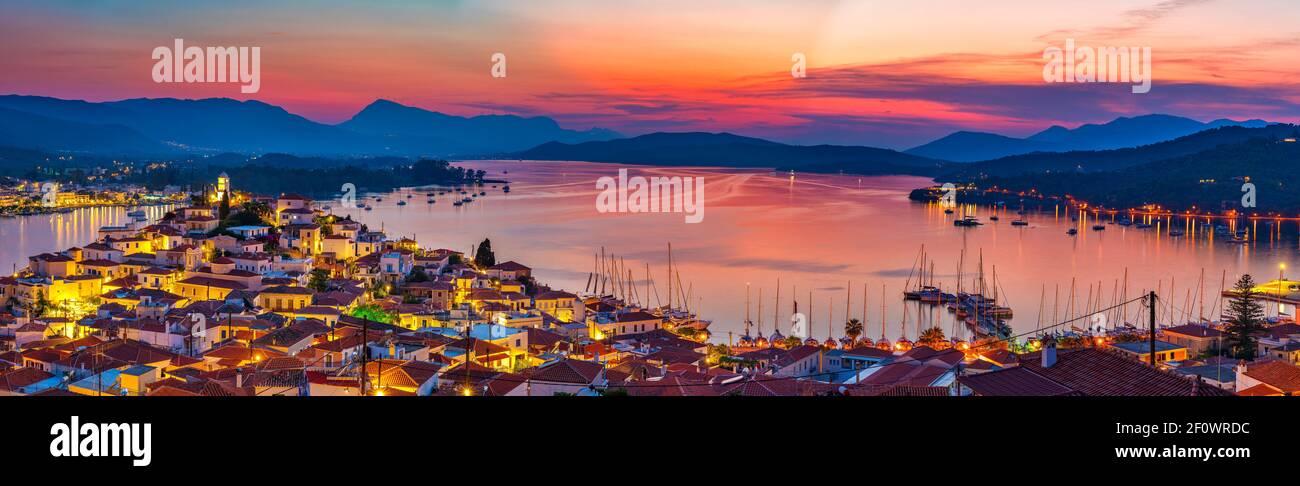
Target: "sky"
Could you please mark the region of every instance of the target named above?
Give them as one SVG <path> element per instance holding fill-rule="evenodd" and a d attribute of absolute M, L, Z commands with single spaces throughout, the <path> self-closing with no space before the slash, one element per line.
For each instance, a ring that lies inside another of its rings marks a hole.
<path fill-rule="evenodd" d="M 808 0 L 432 1 L 305 2 L 265 1 L 189 2 L 43 1 L 7 0 L 0 8 L 0 92 L 99 101 L 144 97 L 257 99 L 322 123 L 340 123 L 377 98 L 456 115 L 511 114 L 552 117 L 567 129 L 608 128 L 631 136 L 656 131 L 724 131 L 800 144 L 830 143 L 909 148 L 960 129 L 1024 137 L 1050 126 L 1106 122 L 1116 117 L 1165 112 L 1206 121 L 1221 118 L 1300 122 L 1300 3 L 1293 0 L 1091 0 L 1087 1 L 953 0 L 863 1 Z M 176 37 L 193 46 L 259 46 L 262 54 L 260 92 L 243 95 L 234 84 L 157 84 L 151 79 L 154 47 L 171 45 Z M 1130 46 L 1151 48 L 1153 77 L 1150 93 L 1133 94 L 1128 83 L 1048 83 L 1043 80 L 1044 49 L 1064 46 L 1067 38 L 1090 47 Z M 506 55 L 506 77 L 491 77 L 494 53 Z M 806 78 L 790 75 L 796 52 L 806 58 Z"/>

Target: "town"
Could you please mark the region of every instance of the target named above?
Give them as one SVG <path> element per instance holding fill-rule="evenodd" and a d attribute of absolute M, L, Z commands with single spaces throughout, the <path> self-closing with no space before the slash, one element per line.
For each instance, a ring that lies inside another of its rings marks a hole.
<path fill-rule="evenodd" d="M 118 396 L 551 396 L 558 395 L 713 396 L 1232 395 L 1288 395 L 1300 389 L 1300 326 L 1281 312 L 1261 324 L 1252 360 L 1224 356 L 1226 330 L 1203 322 L 1163 327 L 1153 336 L 1131 330 L 1092 337 L 1074 332 L 1039 333 L 1023 342 L 1002 335 L 967 341 L 924 332 L 917 341 L 866 338 L 860 320 L 850 319 L 842 338 L 784 337 L 779 329 L 752 337 L 747 315 L 744 335 L 710 342 L 709 322 L 692 313 L 683 297 L 675 307 L 670 277 L 668 305 L 649 306 L 619 261 L 601 259 L 582 293 L 554 289 L 535 279 L 530 266 L 510 260 L 499 261 L 486 239 L 468 254 L 390 235 L 325 209 L 328 205 L 297 194 L 259 195 L 236 190 L 225 173 L 160 220 L 100 228 L 96 242 L 30 256 L 28 266 L 0 280 L 0 295 L 8 311 L 0 316 L 0 394 Z"/>

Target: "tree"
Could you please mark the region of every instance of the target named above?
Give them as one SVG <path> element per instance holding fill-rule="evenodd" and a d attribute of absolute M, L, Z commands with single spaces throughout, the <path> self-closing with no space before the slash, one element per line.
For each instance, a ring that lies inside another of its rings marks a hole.
<path fill-rule="evenodd" d="M 405 281 L 409 283 L 420 282 L 426 282 L 430 280 L 430 278 L 422 266 L 415 266 L 412 270 L 408 276 L 407 276 Z"/>
<path fill-rule="evenodd" d="M 938 327 L 932 327 L 922 331 L 917 343 L 918 345 L 927 346 L 933 348 L 937 347 L 942 342 L 947 340 L 945 335 L 942 329 Z"/>
<path fill-rule="evenodd" d="M 247 201 L 242 206 L 243 212 L 257 217 L 261 224 L 274 223 L 270 206 L 266 202 L 252 201 Z"/>
<path fill-rule="evenodd" d="M 521 276 L 516 279 L 524 288 L 525 295 L 532 296 L 536 296 L 538 288 L 536 283 L 531 276 Z"/>
<path fill-rule="evenodd" d="M 42 291 L 37 290 L 36 295 L 36 300 L 30 305 L 28 310 L 33 318 L 38 318 L 43 316 L 50 307 L 50 302 Z"/>
<path fill-rule="evenodd" d="M 226 220 L 229 216 L 231 207 L 230 206 L 230 197 L 231 197 L 228 187 L 222 195 L 220 206 L 219 204 L 218 219 L 222 221 Z"/>
<path fill-rule="evenodd" d="M 310 272 L 308 287 L 318 292 L 323 292 L 328 291 L 330 274 L 326 269 L 315 269 Z"/>
<path fill-rule="evenodd" d="M 364 305 L 358 306 L 351 312 L 351 316 L 388 324 L 395 322 L 395 317 L 390 313 L 384 310 L 379 306 L 375 304 L 368 304 Z"/>
<path fill-rule="evenodd" d="M 709 363 L 713 364 L 717 364 L 724 358 L 730 357 L 732 354 L 728 345 L 724 344 L 708 344 L 706 348 L 708 353 L 706 355 Z"/>
<path fill-rule="evenodd" d="M 1254 288 L 1255 284 L 1251 275 L 1245 274 L 1236 282 L 1226 311 L 1228 316 L 1224 340 L 1225 346 L 1232 357 L 1245 360 L 1253 360 L 1256 356 L 1258 336 L 1263 334 L 1264 310 L 1263 306 L 1257 299 L 1257 293 Z"/>
<path fill-rule="evenodd" d="M 485 238 L 477 248 L 474 260 L 475 264 L 482 269 L 496 265 L 496 260 L 491 245 L 490 239 Z"/>
<path fill-rule="evenodd" d="M 856 341 L 859 336 L 863 334 L 863 324 L 858 318 L 852 318 L 846 322 L 844 329 L 844 333 L 853 340 Z"/>

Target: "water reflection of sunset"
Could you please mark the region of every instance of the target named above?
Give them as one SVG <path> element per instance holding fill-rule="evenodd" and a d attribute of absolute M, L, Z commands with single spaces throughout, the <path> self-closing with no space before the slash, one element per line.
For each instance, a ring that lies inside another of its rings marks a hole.
<path fill-rule="evenodd" d="M 704 176 L 707 216 L 701 224 L 685 224 L 678 214 L 600 214 L 594 208 L 595 179 L 617 173 L 621 164 L 487 161 L 464 163 L 510 180 L 511 194 L 489 189 L 487 196 L 459 209 L 446 204 L 395 206 L 396 197 L 387 197 L 370 212 L 355 212 L 353 216 L 370 225 L 434 245 L 463 251 L 489 237 L 500 258 L 532 263 L 541 281 L 581 292 L 599 248 L 625 259 L 640 289 L 646 285 L 645 264 L 649 263 L 653 289 L 665 300 L 667 244 L 673 243 L 673 258 L 703 317 L 714 319 L 714 338 L 725 340 L 728 332 L 742 333 L 746 282 L 765 289 L 763 324 L 769 334 L 774 319 L 785 327 L 795 298 L 805 310 L 812 290 L 812 335 L 823 339 L 829 314 L 837 337 L 842 329 L 847 294 L 852 317 L 862 317 L 862 284 L 868 285 L 867 336 L 879 336 L 881 287 L 886 287 L 887 336 L 897 339 L 904 321 L 903 289 L 922 244 L 934 266 L 935 282 L 948 291 L 954 290 L 961 251 L 966 248 L 964 288 L 968 291 L 982 253 L 988 280 L 996 267 L 1000 293 L 1017 312 L 1012 324 L 1019 330 L 1033 329 L 1039 317 L 1039 299 L 1045 300 L 1044 321 L 1051 315 L 1054 294 L 1058 295 L 1057 314 L 1064 315 L 1074 280 L 1076 309 L 1090 298 L 1108 304 L 1127 268 L 1129 299 L 1148 290 L 1175 288 L 1171 300 L 1180 310 L 1195 301 L 1197 282 L 1204 267 L 1206 309 L 1213 307 L 1224 270 L 1230 283 L 1240 271 L 1273 276 L 1280 261 L 1292 259 L 1266 239 L 1251 246 L 1229 245 L 1221 241 L 1169 237 L 1168 232 L 1110 225 L 1106 231 L 1089 231 L 1090 214 L 1073 223 L 1065 210 L 1029 215 L 1029 228 L 1010 227 L 1014 207 L 996 223 L 987 222 L 988 207 L 967 207 L 988 224 L 974 229 L 955 228 L 942 208 L 907 201 L 907 192 L 930 182 L 917 177 L 870 177 L 798 174 L 792 184 L 787 174 L 756 170 L 630 167 L 630 174 Z M 944 310 L 911 303 L 907 307 L 906 332 L 913 340 L 921 327 L 939 325 L 952 334 L 954 317 Z M 773 314 L 776 278 L 781 278 L 781 315 Z M 1075 238 L 1064 234 L 1068 227 L 1084 227 Z M 1136 320 L 1134 305 L 1128 320 Z"/>
<path fill-rule="evenodd" d="M 77 209 L 69 213 L 61 213 L 15 217 L 0 219 L 0 241 L 4 242 L 0 249 L 0 269 L 10 273 L 16 268 L 25 267 L 29 256 L 47 252 L 56 252 L 91 243 L 100 237 L 98 231 L 101 227 L 128 224 L 132 219 L 125 214 L 137 208 L 101 206 Z M 145 206 L 137 209 L 144 210 L 151 221 L 159 219 L 169 210 L 170 206 Z"/>

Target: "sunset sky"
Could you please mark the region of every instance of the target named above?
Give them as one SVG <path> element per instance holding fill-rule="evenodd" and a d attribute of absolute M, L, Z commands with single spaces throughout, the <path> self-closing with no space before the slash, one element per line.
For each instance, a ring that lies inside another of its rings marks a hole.
<path fill-rule="evenodd" d="M 320 122 L 337 124 L 378 97 L 457 115 L 504 113 L 551 116 L 568 128 L 604 127 L 632 135 L 656 131 L 727 131 L 788 142 L 854 144 L 906 148 L 963 128 L 1023 136 L 1055 124 L 1071 126 L 1127 115 L 1169 113 L 1205 120 L 1225 118 L 1300 122 L 1300 3 L 1293 0 L 1095 0 L 1074 2 L 934 0 L 890 1 L 543 0 L 539 1 L 469 1 L 311 2 L 309 7 L 283 2 L 5 2 L 0 11 L 0 94 L 28 94 L 99 101 L 141 97 L 258 99 Z M 179 37 L 196 46 L 261 46 L 263 86 L 258 94 L 242 95 L 236 85 L 154 84 L 150 51 Z M 1043 48 L 1063 45 L 1067 37 L 1088 46 L 1150 46 L 1153 53 L 1154 83 L 1149 94 L 1131 94 L 1128 84 L 1047 84 L 1042 81 Z M 808 78 L 791 79 L 791 56 L 799 51 L 808 57 Z M 489 77 L 494 52 L 507 54 L 508 77 Z"/>

